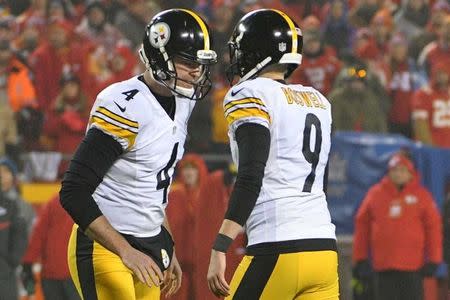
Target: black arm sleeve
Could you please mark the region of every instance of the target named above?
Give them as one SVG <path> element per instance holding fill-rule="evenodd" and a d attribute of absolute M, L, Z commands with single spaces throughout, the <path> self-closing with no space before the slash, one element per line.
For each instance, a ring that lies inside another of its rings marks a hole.
<path fill-rule="evenodd" d="M 123 150 L 119 142 L 112 137 L 95 128 L 91 128 L 88 132 L 76 151 L 68 169 L 64 176 L 60 193 L 60 200 L 61 204 L 83 231 L 87 228 L 89 224 L 102 214 L 92 196 L 95 190 L 102 180 L 108 170 L 123 152 Z"/>
<path fill-rule="evenodd" d="M 237 177 L 230 199 L 228 209 L 226 213 L 225 218 L 233 221 L 243 226 L 247 220 L 256 203 L 262 184 L 265 166 L 269 155 L 270 145 L 270 132 L 266 127 L 256 124 L 248 123 L 239 126 L 236 132 L 236 139 L 238 147 L 239 165 Z"/>

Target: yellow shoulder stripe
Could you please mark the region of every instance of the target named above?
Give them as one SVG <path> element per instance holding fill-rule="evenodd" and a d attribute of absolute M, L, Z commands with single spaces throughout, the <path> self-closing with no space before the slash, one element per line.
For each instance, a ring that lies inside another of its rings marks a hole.
<path fill-rule="evenodd" d="M 241 104 L 245 104 L 252 103 L 258 104 L 265 107 L 265 105 L 260 99 L 256 98 L 248 97 L 249 98 L 237 99 L 239 100 L 234 100 L 228 103 L 224 106 L 224 110 L 226 110 L 235 105 Z"/>
<path fill-rule="evenodd" d="M 128 149 L 129 149 L 134 145 L 137 134 L 131 131 L 118 126 L 108 122 L 105 120 L 95 116 L 94 115 L 91 119 L 91 123 L 94 123 L 98 125 L 104 130 L 108 132 L 117 137 L 119 137 L 128 141 Z"/>
<path fill-rule="evenodd" d="M 97 108 L 96 112 L 98 112 L 118 122 L 123 124 L 137 129 L 139 126 L 138 122 L 132 121 L 121 116 L 116 114 L 109 110 L 104 107 L 101 106 Z"/>
<path fill-rule="evenodd" d="M 260 109 L 251 107 L 252 108 L 240 108 L 235 110 L 227 115 L 226 118 L 227 122 L 230 124 L 239 119 L 247 117 L 258 117 L 266 119 L 269 123 L 271 123 L 271 119 L 269 114 L 266 112 Z"/>

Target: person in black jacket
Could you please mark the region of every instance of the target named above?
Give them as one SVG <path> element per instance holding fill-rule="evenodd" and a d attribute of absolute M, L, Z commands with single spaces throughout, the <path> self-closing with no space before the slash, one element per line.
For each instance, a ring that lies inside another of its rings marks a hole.
<path fill-rule="evenodd" d="M 20 213 L 17 201 L 7 196 L 0 187 L 0 298 L 3 300 L 14 300 L 18 299 L 17 284 L 17 279 L 15 271 L 27 246 L 27 230 L 26 221 Z M 6 172 L 2 171 L 0 174 L 0 184 L 3 184 L 4 178 L 6 176 Z"/>

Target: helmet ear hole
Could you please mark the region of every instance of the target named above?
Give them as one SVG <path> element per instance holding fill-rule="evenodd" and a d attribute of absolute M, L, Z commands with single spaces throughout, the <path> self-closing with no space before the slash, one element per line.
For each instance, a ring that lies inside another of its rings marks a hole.
<path fill-rule="evenodd" d="M 162 70 L 158 70 L 156 71 L 156 75 L 159 79 L 163 80 L 167 80 L 168 78 L 168 77 L 167 73 Z"/>

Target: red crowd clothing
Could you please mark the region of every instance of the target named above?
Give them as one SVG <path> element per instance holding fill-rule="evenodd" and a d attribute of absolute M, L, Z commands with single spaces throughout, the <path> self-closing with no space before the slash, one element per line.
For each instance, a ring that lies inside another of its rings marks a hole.
<path fill-rule="evenodd" d="M 85 62 L 86 52 L 84 47 L 74 44 L 58 50 L 54 48 L 49 44 L 45 43 L 34 51 L 30 57 L 30 64 L 33 70 L 35 77 L 35 84 L 38 103 L 42 109 L 48 111 L 54 106 L 53 101 L 58 95 L 60 88 L 59 82 L 64 70 L 73 72 L 81 80 L 81 84 L 83 91 L 87 87 L 88 81 Z"/>
<path fill-rule="evenodd" d="M 411 99 L 414 92 L 412 81 L 412 75 L 409 69 L 408 63 L 406 61 L 402 63 L 391 69 L 390 79 L 388 83 L 388 87 L 390 95 L 393 101 L 390 112 L 389 117 L 390 121 L 395 124 L 403 124 L 407 125 L 410 121 L 412 109 L 412 104 Z"/>
<path fill-rule="evenodd" d="M 73 154 L 84 137 L 88 120 L 80 112 L 68 109 L 61 113 L 49 112 L 47 121 L 44 126 L 44 133 L 55 140 L 55 146 L 53 150 L 59 152 L 67 154 Z"/>
<path fill-rule="evenodd" d="M 293 78 L 292 82 L 314 87 L 316 89 L 326 96 L 329 93 L 333 85 L 334 81 L 340 70 L 342 65 L 336 56 L 335 49 L 326 46 L 323 54 L 314 58 L 308 57 L 304 54 L 301 67 L 297 68 L 291 77 Z"/>
<path fill-rule="evenodd" d="M 195 256 L 194 260 L 195 268 L 195 278 L 194 285 L 195 295 L 193 298 L 197 300 L 207 300 L 215 298 L 209 290 L 206 280 L 212 246 L 219 230 L 228 206 L 228 202 L 233 186 L 224 184 L 224 173 L 221 171 L 215 171 L 208 177 L 208 181 L 203 185 L 199 193 L 198 204 L 201 208 L 201 212 L 205 212 L 199 217 L 194 230 L 194 234 L 196 242 Z M 228 282 L 230 282 L 234 272 L 243 257 L 243 249 L 245 246 L 245 239 L 243 234 L 239 234 L 226 254 L 227 262 L 225 277 Z"/>
<path fill-rule="evenodd" d="M 199 214 L 204 210 L 199 207 L 198 196 L 201 187 L 207 179 L 208 175 L 208 171 L 205 162 L 199 155 L 193 154 L 186 154 L 180 162 L 178 166 L 178 178 L 172 187 L 168 197 L 169 201 L 166 211 L 175 244 L 176 254 L 183 271 L 183 283 L 181 288 L 177 295 L 177 299 L 183 300 L 192 299 L 193 291 L 193 285 L 195 269 L 194 257 L 197 250 L 197 246 L 198 240 L 192 231 L 198 219 L 203 216 Z M 196 186 L 192 188 L 187 186 L 180 175 L 181 171 L 187 164 L 195 166 L 199 172 L 198 182 Z"/>
<path fill-rule="evenodd" d="M 450 148 L 450 94 L 449 90 L 439 90 L 429 87 L 416 91 L 413 97 L 413 117 L 416 118 L 426 119 L 428 122 L 431 134 L 433 145 L 448 148 Z"/>
<path fill-rule="evenodd" d="M 49 279 L 62 280 L 70 278 L 67 259 L 67 249 L 69 237 L 74 223 L 70 217 L 62 207 L 59 201 L 59 196 L 56 196 L 41 210 L 36 223 L 32 231 L 28 248 L 23 259 L 23 263 L 32 264 L 40 261 L 42 265 L 42 269 L 41 274 L 42 278 Z"/>
<path fill-rule="evenodd" d="M 445 64 L 450 65 L 450 47 L 445 47 L 441 46 L 439 41 L 434 41 L 427 45 L 423 50 L 419 58 L 419 62 L 426 65 L 430 71 L 438 64 Z"/>
<path fill-rule="evenodd" d="M 116 47 L 112 49 L 108 49 L 108 55 L 104 54 L 108 57 L 107 77 L 96 69 L 95 63 L 96 59 L 94 54 L 97 48 L 93 43 L 86 47 L 86 54 L 90 63 L 88 64 L 87 71 L 89 79 L 85 86 L 85 90 L 87 95 L 91 96 L 88 105 L 90 108 L 95 100 L 95 96 L 105 88 L 113 83 L 125 80 L 133 76 L 133 71 L 136 66 L 136 58 L 131 50 L 126 46 L 116 45 Z M 117 60 L 123 60 L 123 63 L 117 62 Z M 124 65 L 120 68 L 118 66 L 120 65 Z"/>
<path fill-rule="evenodd" d="M 400 192 L 388 176 L 384 177 L 381 181 L 370 189 L 357 212 L 355 220 L 355 227 L 353 251 L 353 261 L 357 262 L 369 258 L 370 253 L 374 270 L 378 272 L 391 269 L 403 271 L 417 271 L 422 267 L 425 261 L 440 263 L 443 257 L 442 240 L 442 227 L 440 214 L 430 193 L 420 185 L 417 174 Z"/>

